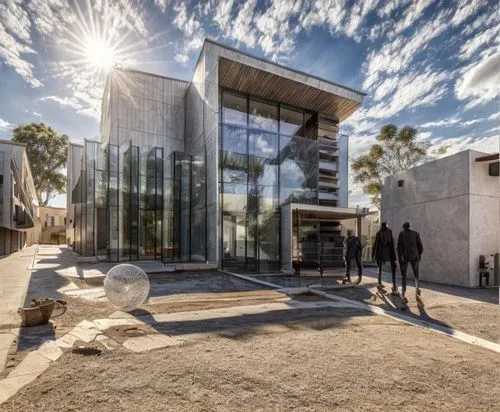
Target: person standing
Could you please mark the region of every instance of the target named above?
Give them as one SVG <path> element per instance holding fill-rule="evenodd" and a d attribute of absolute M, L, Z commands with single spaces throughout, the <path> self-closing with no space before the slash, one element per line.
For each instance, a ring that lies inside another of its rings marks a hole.
<path fill-rule="evenodd" d="M 416 283 L 416 298 L 417 302 L 422 303 L 420 295 L 421 295 L 419 284 L 419 264 L 423 250 L 423 246 L 418 232 L 412 230 L 409 222 L 405 222 L 403 225 L 403 229 L 400 233 L 398 239 L 397 249 L 402 278 L 402 299 L 407 304 L 407 300 L 405 296 L 407 280 L 406 278 L 408 263 L 411 265 Z"/>
<path fill-rule="evenodd" d="M 381 229 L 377 232 L 372 254 L 372 259 L 375 260 L 378 268 L 378 286 L 380 290 L 384 288 L 382 281 L 382 268 L 385 262 L 390 262 L 391 266 L 393 288 L 392 289 L 393 294 L 397 294 L 396 275 L 396 255 L 392 230 L 388 227 L 386 222 L 382 222 Z"/>
<path fill-rule="evenodd" d="M 355 259 L 358 270 L 358 279 L 356 283 L 357 284 L 361 283 L 362 277 L 362 265 L 361 261 L 362 253 L 362 246 L 360 240 L 354 235 L 352 230 L 348 230 L 346 239 L 344 241 L 344 255 L 346 266 L 346 275 L 344 279 L 343 278 L 343 283 L 351 282 L 350 273 L 351 265 L 353 260 Z"/>

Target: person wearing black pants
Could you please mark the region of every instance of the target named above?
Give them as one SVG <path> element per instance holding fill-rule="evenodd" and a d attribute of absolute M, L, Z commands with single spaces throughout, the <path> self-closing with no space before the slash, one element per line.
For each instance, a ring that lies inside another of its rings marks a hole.
<path fill-rule="evenodd" d="M 390 262 L 391 266 L 393 288 L 392 289 L 393 294 L 397 294 L 396 275 L 396 255 L 392 230 L 388 228 L 387 223 L 383 222 L 380 229 L 377 233 L 372 253 L 372 259 L 376 261 L 378 269 L 378 286 L 381 290 L 384 288 L 382 280 L 382 268 L 385 262 Z"/>
<path fill-rule="evenodd" d="M 402 298 L 405 303 L 408 301 L 405 296 L 407 283 L 406 274 L 407 274 L 408 262 L 411 265 L 416 283 L 416 298 L 417 302 L 421 303 L 421 294 L 419 284 L 419 263 L 423 252 L 423 248 L 419 233 L 410 229 L 410 222 L 404 222 L 403 229 L 399 235 L 397 249 L 402 278 Z"/>
<path fill-rule="evenodd" d="M 356 283 L 359 284 L 362 279 L 362 246 L 360 240 L 354 235 L 352 230 L 348 230 L 346 239 L 344 241 L 344 255 L 346 266 L 346 275 L 342 283 L 351 282 L 350 273 L 351 265 L 353 260 L 355 259 L 358 270 L 358 279 Z"/>

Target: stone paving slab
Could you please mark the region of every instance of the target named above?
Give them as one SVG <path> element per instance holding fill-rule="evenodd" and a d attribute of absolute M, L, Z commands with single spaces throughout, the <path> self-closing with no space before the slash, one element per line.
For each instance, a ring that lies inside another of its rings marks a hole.
<path fill-rule="evenodd" d="M 154 334 L 150 335 L 142 336 L 127 339 L 123 344 L 124 347 L 134 352 L 144 352 L 160 348 L 171 346 L 177 346 L 182 345 L 183 341 L 169 336 L 158 334 Z"/>
<path fill-rule="evenodd" d="M 100 331 L 104 331 L 109 328 L 118 326 L 137 325 L 144 325 L 144 322 L 134 318 L 130 319 L 128 318 L 122 319 L 118 318 L 116 319 L 100 319 L 94 320 L 94 323 Z"/>
<path fill-rule="evenodd" d="M 119 343 L 112 339 L 104 335 L 99 335 L 96 337 L 96 341 L 103 345 L 107 350 L 113 350 L 117 349 L 121 346 Z"/>
<path fill-rule="evenodd" d="M 37 351 L 38 353 L 51 361 L 56 361 L 63 353 L 62 349 L 57 344 L 55 341 L 46 341 L 39 347 Z"/>
<path fill-rule="evenodd" d="M 60 347 L 61 348 L 71 348 L 74 344 L 79 338 L 76 336 L 68 333 L 55 341 L 56 345 Z"/>
<path fill-rule="evenodd" d="M 8 377 L 0 381 L 0 405 L 7 400 L 17 392 L 21 388 L 26 385 L 30 383 L 39 376 L 39 373 L 34 373 L 30 374 L 13 377 Z"/>
<path fill-rule="evenodd" d="M 47 369 L 51 362 L 48 358 L 41 355 L 38 350 L 29 353 L 23 360 L 8 376 L 8 378 L 34 374 L 40 374 Z"/>
<path fill-rule="evenodd" d="M 74 336 L 78 339 L 82 340 L 83 342 L 88 343 L 92 342 L 100 333 L 101 335 L 101 331 L 94 326 L 93 327 L 77 326 L 76 327 L 72 329 L 69 333 L 69 334 Z"/>

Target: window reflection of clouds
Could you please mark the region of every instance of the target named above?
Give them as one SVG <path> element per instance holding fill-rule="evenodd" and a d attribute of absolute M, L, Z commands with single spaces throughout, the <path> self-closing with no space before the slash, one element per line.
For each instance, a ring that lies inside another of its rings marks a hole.
<path fill-rule="evenodd" d="M 251 128 L 254 128 L 272 131 L 278 131 L 277 110 L 277 106 L 262 102 L 251 99 L 250 101 L 249 120 L 249 124 Z"/>

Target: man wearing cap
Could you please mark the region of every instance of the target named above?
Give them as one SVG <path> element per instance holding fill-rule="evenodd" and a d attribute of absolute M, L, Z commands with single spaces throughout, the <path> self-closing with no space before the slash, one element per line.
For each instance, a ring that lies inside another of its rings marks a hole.
<path fill-rule="evenodd" d="M 408 263 L 410 263 L 416 282 L 416 298 L 417 302 L 421 303 L 419 283 L 419 263 L 423 252 L 423 248 L 419 233 L 411 229 L 409 221 L 403 224 L 403 229 L 399 235 L 397 247 L 398 256 L 402 278 L 402 299 L 407 304 L 407 300 L 405 296 L 406 288 L 406 278 Z"/>
<path fill-rule="evenodd" d="M 348 230 L 346 239 L 344 241 L 344 255 L 346 266 L 346 275 L 342 283 L 351 282 L 350 274 L 351 264 L 353 259 L 355 259 L 358 270 L 358 279 L 356 283 L 359 284 L 362 279 L 362 265 L 361 261 L 362 251 L 362 246 L 360 240 L 354 235 L 352 230 Z"/>
<path fill-rule="evenodd" d="M 378 268 L 378 287 L 383 289 L 384 287 L 382 281 L 382 268 L 385 262 L 390 262 L 391 266 L 393 287 L 392 290 L 392 294 L 397 293 L 396 276 L 396 255 L 392 230 L 388 227 L 386 222 L 382 222 L 381 229 L 377 232 L 372 254 L 372 259 L 376 261 Z"/>

